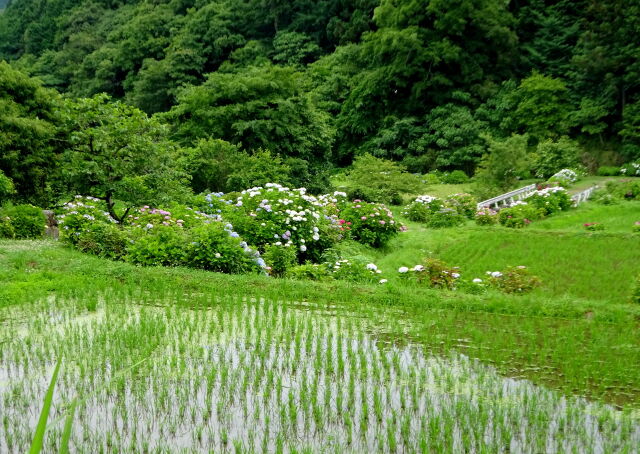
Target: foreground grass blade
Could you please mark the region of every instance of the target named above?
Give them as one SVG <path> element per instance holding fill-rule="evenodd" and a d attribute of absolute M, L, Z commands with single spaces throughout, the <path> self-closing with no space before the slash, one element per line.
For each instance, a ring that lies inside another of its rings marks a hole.
<path fill-rule="evenodd" d="M 68 447 L 74 419 L 77 404 L 77 400 L 74 400 L 70 407 L 69 412 L 65 420 L 65 424 L 62 436 L 61 443 L 59 451 L 60 454 L 66 454 L 70 452 Z"/>
<path fill-rule="evenodd" d="M 36 429 L 29 453 L 32 454 L 39 453 L 42 449 L 45 431 L 52 401 L 59 370 L 61 363 L 61 359 L 59 359 L 54 370 L 49 387 L 46 393 L 43 406 Z"/>

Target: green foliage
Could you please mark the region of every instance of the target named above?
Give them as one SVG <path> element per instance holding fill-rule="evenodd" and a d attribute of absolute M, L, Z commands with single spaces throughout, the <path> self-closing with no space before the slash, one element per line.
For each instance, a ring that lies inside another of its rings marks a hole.
<path fill-rule="evenodd" d="M 11 218 L 7 216 L 0 213 L 0 238 L 15 238 L 15 232 L 13 226 L 11 222 Z"/>
<path fill-rule="evenodd" d="M 285 246 L 280 246 L 270 245 L 265 248 L 265 251 L 262 256 L 269 268 L 269 274 L 278 277 L 282 277 L 286 275 L 292 267 L 297 264 L 297 257 L 296 250 L 293 248 Z"/>
<path fill-rule="evenodd" d="M 428 221 L 432 214 L 444 208 L 444 202 L 440 199 L 427 195 L 423 195 L 418 197 L 411 203 L 407 207 L 404 213 L 411 221 L 424 223 Z"/>
<path fill-rule="evenodd" d="M 333 279 L 333 276 L 325 264 L 319 264 L 305 263 L 307 264 L 300 265 L 290 268 L 287 272 L 287 277 L 300 280 L 327 281 Z"/>
<path fill-rule="evenodd" d="M 526 198 L 526 202 L 531 206 L 535 207 L 539 211 L 543 217 L 549 216 L 557 213 L 561 211 L 565 211 L 571 208 L 572 204 L 570 196 L 564 188 L 560 187 L 550 187 L 544 189 L 538 190 Z"/>
<path fill-rule="evenodd" d="M 469 178 L 466 173 L 460 170 L 455 170 L 451 172 L 444 172 L 440 174 L 440 179 L 442 183 L 447 184 L 463 184 L 468 182 Z"/>
<path fill-rule="evenodd" d="M 308 64 L 317 58 L 321 51 L 320 47 L 306 34 L 297 32 L 293 32 L 279 31 L 275 36 L 273 40 L 273 51 L 272 58 L 275 63 L 286 65 L 296 66 Z"/>
<path fill-rule="evenodd" d="M 425 258 L 423 263 L 405 271 L 401 268 L 403 278 L 416 281 L 417 283 L 425 285 L 432 288 L 452 290 L 456 287 L 457 280 L 459 277 L 459 267 L 451 267 L 441 260 L 434 258 Z"/>
<path fill-rule="evenodd" d="M 14 69 L 4 61 L 0 61 L 0 136 L 0 201 L 14 192 L 10 189 L 13 185 L 18 199 L 38 204 L 46 204 L 52 199 L 51 186 L 58 172 L 57 163 L 58 146 L 55 141 L 57 117 L 56 109 L 59 97 L 55 92 L 42 88 L 41 83 Z"/>
<path fill-rule="evenodd" d="M 605 229 L 605 225 L 601 223 L 592 222 L 590 223 L 586 223 L 584 224 L 584 228 L 588 231 L 604 231 Z"/>
<path fill-rule="evenodd" d="M 430 214 L 426 222 L 427 227 L 432 228 L 446 228 L 459 226 L 465 224 L 465 216 L 459 213 L 455 208 L 444 207 Z"/>
<path fill-rule="evenodd" d="M 487 154 L 484 155 L 475 176 L 477 190 L 481 197 L 495 195 L 496 192 L 504 192 L 512 188 L 516 183 L 520 174 L 529 168 L 529 159 L 527 149 L 528 136 L 524 135 L 513 135 L 505 139 L 496 139 L 489 136 L 485 136 L 488 146 Z"/>
<path fill-rule="evenodd" d="M 238 145 L 247 150 L 265 149 L 284 157 L 298 157 L 314 163 L 326 161 L 333 138 L 328 116 L 317 108 L 310 96 L 304 93 L 305 78 L 302 74 L 291 68 L 265 65 L 246 69 L 239 73 L 210 73 L 203 85 L 187 88 L 179 94 L 179 104 L 164 116 L 173 123 L 175 136 L 186 144 L 201 138 L 216 137 Z"/>
<path fill-rule="evenodd" d="M 498 222 L 498 213 L 495 211 L 487 207 L 479 209 L 475 214 L 475 220 L 476 224 L 481 226 L 494 225 Z"/>
<path fill-rule="evenodd" d="M 640 177 L 640 161 L 636 161 L 638 162 L 631 162 L 621 166 L 620 170 L 620 174 L 624 176 L 633 177 Z"/>
<path fill-rule="evenodd" d="M 88 224 L 74 241 L 76 248 L 80 251 L 113 260 L 122 260 L 127 253 L 127 249 L 130 244 L 129 238 L 126 232 L 119 226 L 109 223 L 101 223 L 97 222 Z"/>
<path fill-rule="evenodd" d="M 635 284 L 632 295 L 631 300 L 633 303 L 640 304 L 640 276 L 638 276 L 638 277 Z"/>
<path fill-rule="evenodd" d="M 391 212 L 382 204 L 374 204 L 356 200 L 356 201 L 348 203 L 341 209 L 340 214 L 341 219 L 350 226 L 349 230 L 352 238 L 360 243 L 375 247 L 381 247 L 388 243 L 399 231 L 399 226 L 395 221 Z"/>
<path fill-rule="evenodd" d="M 457 194 L 453 194 L 447 197 L 444 202 L 447 207 L 455 209 L 459 214 L 469 219 L 473 219 L 475 215 L 478 201 L 472 195 L 464 193 L 459 193 Z"/>
<path fill-rule="evenodd" d="M 374 264 L 369 264 L 364 260 L 356 258 L 350 259 L 340 259 L 333 263 L 327 263 L 325 264 L 334 279 L 362 283 L 372 283 L 379 282 L 381 272 L 377 268 Z"/>
<path fill-rule="evenodd" d="M 511 266 L 500 272 L 487 272 L 490 274 L 489 281 L 494 287 L 505 293 L 514 294 L 522 294 L 530 292 L 541 285 L 540 279 L 536 276 L 532 275 L 530 271 L 524 266 Z"/>
<path fill-rule="evenodd" d="M 64 113 L 69 136 L 68 149 L 64 152 L 62 171 L 66 188 L 68 194 L 85 194 L 105 200 L 109 212 L 114 219 L 121 221 L 132 207 L 147 204 L 165 203 L 183 198 L 186 193 L 185 184 L 186 174 L 174 161 L 177 156 L 174 145 L 168 140 L 166 127 L 154 118 L 150 118 L 140 110 L 118 102 L 112 102 L 104 95 L 98 95 L 92 98 L 66 102 Z M 124 212 L 116 213 L 116 201 L 122 202 L 125 207 Z"/>
<path fill-rule="evenodd" d="M 11 196 L 15 193 L 15 188 L 11 179 L 9 178 L 0 170 L 0 204 L 7 200 Z"/>
<path fill-rule="evenodd" d="M 403 166 L 388 160 L 377 158 L 369 154 L 365 154 L 356 158 L 347 175 L 349 191 L 353 198 L 359 198 L 371 202 L 391 203 L 400 195 L 404 193 L 414 193 L 418 191 L 421 185 L 419 178 L 407 172 Z"/>
<path fill-rule="evenodd" d="M 613 181 L 607 182 L 606 187 L 606 191 L 614 197 L 618 199 L 631 200 L 640 200 L 640 181 L 636 181 L 631 179 L 632 180 Z"/>
<path fill-rule="evenodd" d="M 46 218 L 41 208 L 36 207 L 28 204 L 14 205 L 9 204 L 0 208 L 0 217 L 4 217 L 6 223 L 6 218 L 9 218 L 11 227 L 4 227 L 7 234 L 13 230 L 13 237 L 20 239 L 35 239 L 40 238 L 44 235 L 46 223 Z"/>
<path fill-rule="evenodd" d="M 525 204 L 520 204 L 508 208 L 504 208 L 499 211 L 498 218 L 499 223 L 504 226 L 510 228 L 522 228 L 530 224 L 534 220 L 539 219 L 543 216 L 538 209 L 531 205 Z"/>
<path fill-rule="evenodd" d="M 515 114 L 520 128 L 539 141 L 551 137 L 557 137 L 567 133 L 569 128 L 568 119 L 570 111 L 570 105 L 568 99 L 568 90 L 563 80 L 536 73 L 521 81 L 515 93 L 517 104 Z"/>
<path fill-rule="evenodd" d="M 185 245 L 188 244 L 188 239 L 184 231 L 178 228 L 160 225 L 142 232 L 138 232 L 138 236 L 133 238 L 134 243 L 129 245 L 127 252 L 126 260 L 131 263 L 146 266 L 178 266 L 185 263 Z"/>
<path fill-rule="evenodd" d="M 104 202 L 92 197 L 85 197 L 77 196 L 73 201 L 65 203 L 62 208 L 62 213 L 57 217 L 60 228 L 60 237 L 62 241 L 71 245 L 76 246 L 87 234 L 89 237 L 85 247 L 88 251 L 102 256 L 106 251 L 101 251 L 99 243 L 93 246 L 91 245 L 97 241 L 96 235 L 104 235 L 106 240 L 112 232 L 110 230 L 106 230 L 95 233 L 94 232 L 98 225 L 114 224 L 115 221 L 106 210 L 107 208 Z"/>
<path fill-rule="evenodd" d="M 536 149 L 533 161 L 533 166 L 536 176 L 544 178 L 549 178 L 561 169 L 570 168 L 575 168 L 579 166 L 582 150 L 576 141 L 572 140 L 565 136 L 556 140 L 548 139 L 539 143 Z"/>
<path fill-rule="evenodd" d="M 620 174 L 620 167 L 614 166 L 600 166 L 597 171 L 597 175 L 600 176 L 616 176 Z"/>

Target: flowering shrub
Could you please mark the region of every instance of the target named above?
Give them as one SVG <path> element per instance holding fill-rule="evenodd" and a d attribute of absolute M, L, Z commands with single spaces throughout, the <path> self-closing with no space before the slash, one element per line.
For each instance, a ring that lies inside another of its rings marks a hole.
<path fill-rule="evenodd" d="M 344 204 L 340 214 L 341 218 L 345 225 L 349 228 L 352 238 L 357 241 L 375 247 L 379 247 L 384 245 L 399 232 L 399 226 L 395 221 L 391 212 L 384 204 L 377 204 L 364 202 L 359 200 L 352 201 L 354 202 Z"/>
<path fill-rule="evenodd" d="M 433 258 L 429 258 L 424 260 L 423 264 L 416 265 L 412 268 L 404 267 L 400 267 L 398 271 L 403 279 L 413 280 L 420 284 L 425 284 L 432 288 L 449 289 L 455 289 L 457 280 L 460 278 L 459 267 L 450 267 L 444 262 L 438 259 Z"/>
<path fill-rule="evenodd" d="M 623 165 L 620 169 L 620 174 L 624 176 L 635 177 L 636 177 L 640 176 L 640 162 L 634 162 Z"/>
<path fill-rule="evenodd" d="M 235 273 L 256 272 L 266 267 L 265 263 L 258 252 L 253 250 L 238 236 L 232 235 L 233 231 L 228 226 L 218 222 L 204 224 L 189 231 L 189 241 L 184 249 L 184 264 L 189 267 L 227 273 Z"/>
<path fill-rule="evenodd" d="M 332 274 L 325 264 L 315 264 L 307 263 L 307 264 L 295 266 L 287 271 L 287 276 L 295 279 L 306 280 L 323 281 L 332 280 L 333 278 Z"/>
<path fill-rule="evenodd" d="M 325 205 L 338 203 L 339 197 L 326 197 L 322 199 L 307 195 L 305 188 L 293 189 L 269 182 L 263 187 L 256 187 L 243 191 L 224 208 L 215 208 L 224 213 L 225 218 L 232 222 L 236 230 L 249 243 L 263 250 L 269 245 L 288 245 L 296 250 L 299 260 L 319 258 L 323 250 L 335 243 L 340 237 L 340 228 L 337 218 L 324 214 Z M 219 201 L 213 206 L 220 206 Z"/>
<path fill-rule="evenodd" d="M 428 227 L 433 228 L 442 228 L 453 227 L 458 226 L 464 224 L 466 218 L 453 208 L 444 207 L 437 211 L 431 214 L 426 223 Z"/>
<path fill-rule="evenodd" d="M 328 268 L 331 272 L 334 279 L 342 280 L 346 280 L 354 282 L 369 282 L 367 283 L 379 282 L 381 272 L 374 263 L 368 263 L 368 264 L 358 260 L 341 259 L 332 264 L 327 264 Z"/>
<path fill-rule="evenodd" d="M 465 293 L 476 294 L 481 294 L 486 292 L 488 287 L 488 283 L 479 278 L 475 278 L 471 280 L 459 279 L 456 284 L 456 289 Z"/>
<path fill-rule="evenodd" d="M 14 238 L 15 232 L 11 223 L 11 218 L 8 216 L 0 215 L 0 238 Z"/>
<path fill-rule="evenodd" d="M 0 211 L 0 217 L 6 218 L 3 223 L 9 222 L 12 226 L 6 228 L 7 232 L 11 229 L 14 237 L 19 239 L 38 238 L 42 237 L 45 231 L 46 219 L 41 209 L 31 205 L 26 204 L 24 205 L 6 205 Z"/>
<path fill-rule="evenodd" d="M 579 177 L 577 172 L 571 169 L 563 169 L 551 176 L 548 181 L 552 183 L 557 183 L 563 186 L 569 186 L 577 181 L 578 181 Z"/>
<path fill-rule="evenodd" d="M 77 195 L 73 201 L 65 203 L 62 208 L 62 213 L 57 217 L 60 228 L 60 236 L 63 241 L 75 246 L 82 238 L 86 234 L 92 237 L 95 225 L 100 224 L 115 224 L 116 220 L 112 218 L 106 210 L 106 206 L 103 201 L 93 197 L 85 197 Z M 89 242 L 98 240 L 94 237 L 87 239 Z"/>
<path fill-rule="evenodd" d="M 476 224 L 481 226 L 492 225 L 496 224 L 498 221 L 498 213 L 490 208 L 488 207 L 484 207 L 477 210 L 475 214 L 475 220 Z"/>
<path fill-rule="evenodd" d="M 600 231 L 605 230 L 605 228 L 604 224 L 594 222 L 592 223 L 585 223 L 584 226 L 586 230 L 591 231 Z"/>
<path fill-rule="evenodd" d="M 130 240 L 126 232 L 115 224 L 103 222 L 99 222 L 91 224 L 82 231 L 80 235 L 76 237 L 75 247 L 82 252 L 89 253 L 105 258 L 116 260 L 120 260 L 125 257 Z"/>
<path fill-rule="evenodd" d="M 632 227 L 632 231 L 636 233 L 640 233 L 640 221 L 636 221 Z"/>
<path fill-rule="evenodd" d="M 297 264 L 297 257 L 296 250 L 291 247 L 270 245 L 265 248 L 265 251 L 262 256 L 267 264 L 267 270 L 270 275 L 278 277 L 284 277 L 289 269 Z"/>
<path fill-rule="evenodd" d="M 412 203 L 408 205 L 404 213 L 411 221 L 418 222 L 427 222 L 431 214 L 443 208 L 444 206 L 444 202 L 438 198 L 427 195 L 423 195 L 416 198 Z"/>
<path fill-rule="evenodd" d="M 501 209 L 498 215 L 498 219 L 500 224 L 506 227 L 513 228 L 522 228 L 530 224 L 532 220 L 539 219 L 541 215 L 540 211 L 535 207 L 524 202 L 519 202 L 508 208 Z"/>
<path fill-rule="evenodd" d="M 572 207 L 572 202 L 570 196 L 563 187 L 557 186 L 537 190 L 526 198 L 527 203 L 539 209 L 543 217 L 544 216 L 548 216 L 560 211 L 567 210 Z"/>
<path fill-rule="evenodd" d="M 475 213 L 476 213 L 477 201 L 474 197 L 469 194 L 465 193 L 457 193 L 459 194 L 454 194 L 447 197 L 444 202 L 447 207 L 455 209 L 458 213 L 465 217 L 469 219 L 474 219 Z"/>
<path fill-rule="evenodd" d="M 531 274 L 525 266 L 517 266 L 515 267 L 509 267 L 503 271 L 487 271 L 488 279 L 492 286 L 506 293 L 516 293 L 520 294 L 529 292 L 542 284 L 539 278 Z"/>

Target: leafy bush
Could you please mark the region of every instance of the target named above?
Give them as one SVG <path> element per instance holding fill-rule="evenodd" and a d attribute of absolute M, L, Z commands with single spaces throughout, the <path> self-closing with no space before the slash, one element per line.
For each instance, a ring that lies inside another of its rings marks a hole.
<path fill-rule="evenodd" d="M 594 222 L 592 223 L 587 223 L 583 224 L 583 225 L 587 231 L 601 231 L 605 230 L 605 228 L 604 224 Z"/>
<path fill-rule="evenodd" d="M 619 199 L 632 200 L 640 200 L 640 181 L 628 180 L 624 180 L 622 181 L 615 181 L 607 182 L 606 187 L 606 191 L 613 196 Z"/>
<path fill-rule="evenodd" d="M 531 274 L 525 266 L 517 266 L 515 267 L 509 267 L 502 272 L 498 271 L 493 272 L 487 271 L 491 285 L 503 292 L 519 294 L 528 293 L 542 284 L 538 277 Z"/>
<path fill-rule="evenodd" d="M 200 226 L 188 231 L 187 242 L 183 244 L 183 251 L 184 265 L 194 268 L 226 273 L 238 273 L 255 272 L 266 266 L 257 251 L 252 250 L 233 230 L 229 224 L 225 225 L 219 222 L 212 222 Z M 164 230 L 160 229 L 161 235 Z M 180 256 L 176 253 L 176 257 Z"/>
<path fill-rule="evenodd" d="M 603 190 L 599 190 L 594 193 L 591 199 L 593 201 L 600 204 L 605 205 L 614 205 L 619 203 L 619 199 L 609 192 Z"/>
<path fill-rule="evenodd" d="M 46 224 L 46 217 L 41 209 L 32 205 L 26 204 L 22 205 L 7 205 L 0 209 L 0 217 L 4 217 L 6 223 L 6 218 L 9 218 L 14 234 L 13 236 L 18 239 L 26 239 L 39 238 L 44 235 Z"/>
<path fill-rule="evenodd" d="M 121 228 L 114 224 L 106 223 L 92 223 L 85 228 L 75 240 L 75 245 L 77 249 L 83 252 L 114 260 L 119 260 L 124 259 L 129 243 L 129 239 L 125 231 Z"/>
<path fill-rule="evenodd" d="M 85 233 L 89 235 L 85 247 L 92 249 L 89 245 L 96 240 L 95 235 L 99 235 L 99 233 L 93 233 L 93 228 L 95 224 L 112 224 L 117 223 L 106 210 L 106 206 L 103 201 L 96 198 L 90 197 L 76 196 L 73 201 L 65 203 L 62 208 L 62 212 L 58 217 L 58 223 L 60 227 L 60 236 L 62 241 L 75 246 L 82 238 Z"/>
<path fill-rule="evenodd" d="M 461 170 L 455 170 L 449 173 L 441 173 L 440 178 L 441 182 L 445 184 L 463 184 L 468 182 L 469 178 L 466 173 Z"/>
<path fill-rule="evenodd" d="M 620 174 L 620 167 L 612 166 L 602 166 L 598 168 L 597 173 L 598 176 L 616 176 Z"/>
<path fill-rule="evenodd" d="M 428 195 L 423 195 L 416 198 L 412 203 L 408 205 L 404 213 L 411 221 L 418 222 L 427 222 L 431 214 L 443 208 L 444 204 L 442 200 Z"/>
<path fill-rule="evenodd" d="M 295 249 L 290 247 L 270 245 L 265 248 L 265 252 L 262 256 L 267 264 L 269 274 L 278 277 L 282 277 L 286 275 L 289 269 L 297 264 L 297 257 Z"/>
<path fill-rule="evenodd" d="M 620 169 L 620 174 L 624 176 L 635 177 L 640 177 L 640 162 L 633 162 L 623 165 Z"/>
<path fill-rule="evenodd" d="M 579 177 L 578 173 L 571 169 L 562 169 L 549 178 L 549 183 L 556 183 L 562 186 L 566 187 L 571 185 L 578 181 Z"/>
<path fill-rule="evenodd" d="M 4 174 L 2 170 L 0 170 L 0 203 L 6 200 L 15 193 L 15 188 L 12 180 Z"/>
<path fill-rule="evenodd" d="M 498 221 L 498 213 L 488 207 L 484 207 L 479 209 L 478 209 L 475 215 L 475 220 L 476 224 L 481 226 L 492 225 L 496 224 Z"/>
<path fill-rule="evenodd" d="M 400 267 L 398 271 L 403 279 L 412 280 L 420 284 L 426 285 L 433 288 L 446 289 L 455 289 L 457 280 L 460 276 L 458 267 L 451 267 L 441 260 L 433 258 L 426 258 L 422 264 L 417 265 L 412 268 L 404 267 Z"/>
<path fill-rule="evenodd" d="M 15 232 L 11 223 L 11 218 L 7 216 L 0 214 L 0 238 L 15 238 Z"/>
<path fill-rule="evenodd" d="M 429 185 L 435 185 L 443 183 L 437 173 L 429 173 L 424 175 L 423 174 L 422 181 L 423 183 Z"/>
<path fill-rule="evenodd" d="M 636 280 L 635 288 L 633 290 L 631 301 L 634 303 L 640 304 L 640 275 Z"/>
<path fill-rule="evenodd" d="M 404 193 L 414 193 L 418 191 L 421 185 L 420 179 L 416 176 L 407 172 L 403 166 L 393 161 L 377 158 L 369 154 L 365 154 L 356 158 L 347 176 L 349 181 L 349 193 L 351 197 L 371 202 L 391 203 L 398 200 L 399 196 Z"/>
<path fill-rule="evenodd" d="M 427 226 L 431 228 L 443 228 L 454 227 L 462 225 L 465 223 L 466 218 L 453 208 L 444 207 L 430 215 L 426 223 Z"/>
<path fill-rule="evenodd" d="M 539 210 L 543 217 L 551 215 L 558 212 L 570 209 L 572 205 L 571 197 L 563 187 L 556 186 L 537 190 L 526 198 L 526 202 Z"/>
<path fill-rule="evenodd" d="M 317 264 L 307 263 L 305 264 L 293 267 L 287 271 L 287 277 L 295 279 L 304 280 L 325 281 L 334 279 L 331 273 L 325 264 Z"/>
<path fill-rule="evenodd" d="M 188 244 L 188 237 L 184 230 L 168 226 L 161 225 L 149 228 L 142 232 L 137 232 L 139 236 L 135 238 L 133 244 L 129 245 L 127 253 L 126 260 L 137 265 L 150 266 L 177 266 L 185 264 L 185 245 Z"/>
<path fill-rule="evenodd" d="M 356 241 L 375 247 L 380 247 L 384 245 L 399 232 L 399 226 L 395 221 L 391 212 L 384 204 L 374 204 L 356 200 L 356 201 L 344 204 L 340 214 L 342 220 L 349 224 L 351 236 Z"/>
<path fill-rule="evenodd" d="M 343 280 L 354 282 L 373 283 L 379 281 L 381 272 L 374 263 L 368 263 L 355 259 L 341 259 L 332 264 L 331 263 L 327 264 L 329 270 L 332 274 L 334 279 Z"/>
<path fill-rule="evenodd" d="M 469 219 L 474 219 L 476 211 L 477 205 L 477 200 L 472 195 L 465 193 L 457 193 L 459 194 L 454 194 L 447 197 L 444 202 L 447 207 L 455 209 L 458 213 L 465 217 Z"/>
<path fill-rule="evenodd" d="M 535 207 L 524 202 L 520 202 L 508 208 L 501 209 L 498 215 L 498 220 L 501 225 L 510 228 L 522 228 L 530 224 L 534 220 L 539 219 L 541 216 L 540 210 Z"/>
<path fill-rule="evenodd" d="M 574 168 L 580 164 L 580 158 L 582 150 L 578 143 L 567 137 L 562 137 L 556 141 L 549 139 L 538 144 L 535 155 L 533 167 L 536 175 L 541 178 L 548 178 L 555 174 L 559 169 Z"/>

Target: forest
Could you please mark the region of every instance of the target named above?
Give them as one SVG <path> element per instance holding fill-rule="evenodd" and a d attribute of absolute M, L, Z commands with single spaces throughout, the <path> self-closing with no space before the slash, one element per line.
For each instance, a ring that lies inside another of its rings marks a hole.
<path fill-rule="evenodd" d="M 555 168 L 580 166 L 593 173 L 601 166 L 622 164 L 640 159 L 640 38 L 640 4 L 632 0 L 524 1 L 484 0 L 292 0 L 10 0 L 0 18 L 0 96 L 0 170 L 13 187 L 15 199 L 44 206 L 55 204 L 63 195 L 83 192 L 87 185 L 99 186 L 107 179 L 129 180 L 127 192 L 189 186 L 192 191 L 233 191 L 270 181 L 306 187 L 318 194 L 328 188 L 330 174 L 364 154 L 395 161 L 412 173 L 464 171 L 470 178 L 484 162 L 501 161 L 491 150 L 507 148 L 515 177 L 548 176 L 535 162 L 544 149 L 555 148 L 560 156 L 571 156 Z M 106 197 L 104 185 L 96 194 Z M 149 153 L 157 159 L 150 166 Z M 122 168 L 107 171 L 105 165 Z"/>

